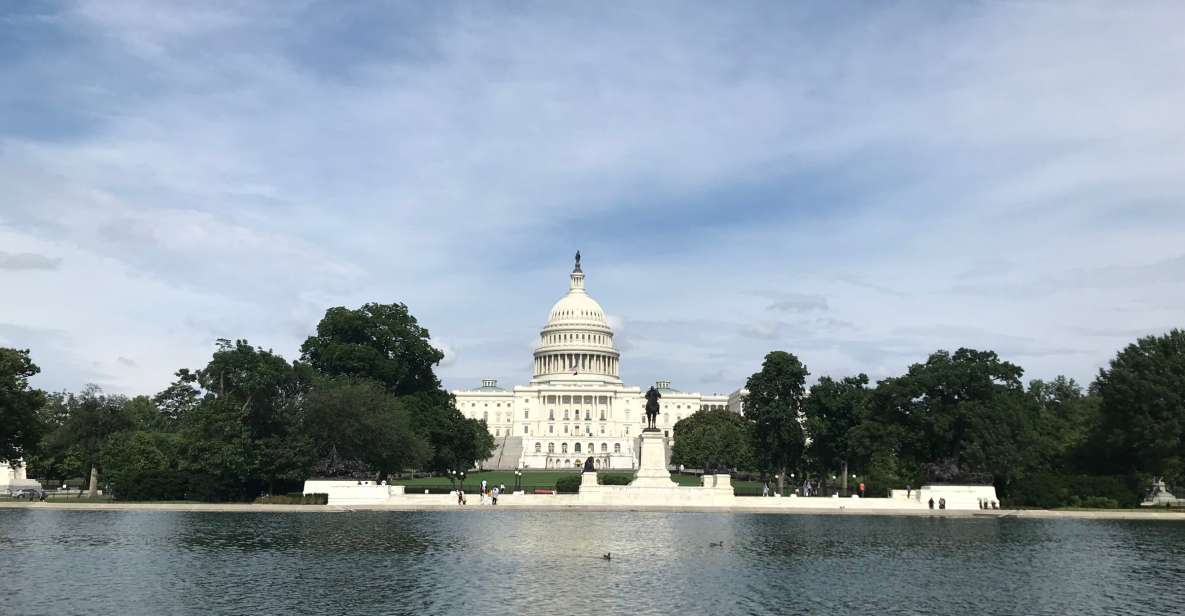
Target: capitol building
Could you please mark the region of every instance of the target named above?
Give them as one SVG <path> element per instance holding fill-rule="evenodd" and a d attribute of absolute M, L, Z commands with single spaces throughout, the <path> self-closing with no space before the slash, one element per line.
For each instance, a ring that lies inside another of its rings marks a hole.
<path fill-rule="evenodd" d="M 637 469 L 638 438 L 645 423 L 643 388 L 623 384 L 619 376 L 620 353 L 615 349 L 613 332 L 600 305 L 587 292 L 578 252 L 567 294 L 552 307 L 534 353 L 534 374 L 529 383 L 508 389 L 500 387 L 495 379 L 484 379 L 477 389 L 452 391 L 458 408 L 466 417 L 485 420 L 497 444 L 494 454 L 482 466 L 486 468 L 562 469 L 579 467 L 591 456 L 597 469 Z M 654 384 L 661 394 L 659 424 L 669 447 L 675 423 L 701 409 L 728 409 L 740 413 L 742 389 L 729 394 L 686 393 L 672 388 L 670 382 L 659 380 Z"/>

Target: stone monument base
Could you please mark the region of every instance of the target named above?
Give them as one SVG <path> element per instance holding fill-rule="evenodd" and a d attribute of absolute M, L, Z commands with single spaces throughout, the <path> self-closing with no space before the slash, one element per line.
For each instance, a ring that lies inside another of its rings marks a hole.
<path fill-rule="evenodd" d="M 665 488 L 677 487 L 677 485 L 670 477 L 666 459 L 665 440 L 661 432 L 656 430 L 644 430 L 641 435 L 640 456 L 639 468 L 635 475 L 635 479 L 628 485 L 632 487 Z"/>

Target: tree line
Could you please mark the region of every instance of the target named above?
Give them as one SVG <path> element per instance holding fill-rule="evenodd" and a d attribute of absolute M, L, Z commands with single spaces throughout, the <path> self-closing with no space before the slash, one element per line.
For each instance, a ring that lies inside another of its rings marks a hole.
<path fill-rule="evenodd" d="M 1068 377 L 1023 382 L 1023 368 L 1001 359 L 995 352 L 962 348 L 954 352 L 937 351 L 902 374 L 872 383 L 866 374 L 835 378 L 825 375 L 807 389 L 808 368 L 793 354 L 777 350 L 766 355 L 760 371 L 748 378 L 744 417 L 725 411 L 702 411 L 676 423 L 672 461 L 699 468 L 718 465 L 756 471 L 775 481 L 779 492 L 810 477 L 830 491 L 844 491 L 853 474 L 872 494 L 883 495 L 888 489 L 927 483 L 992 483 L 1011 504 L 1042 506 L 1135 506 L 1154 477 L 1162 477 L 1171 485 L 1185 481 L 1185 331 L 1175 329 L 1163 335 L 1143 337 L 1120 351 L 1086 388 Z"/>
<path fill-rule="evenodd" d="M 219 339 L 210 361 L 200 369 L 178 369 L 175 381 L 154 396 L 109 395 L 92 385 L 79 392 L 45 393 L 29 386 L 29 378 L 39 373 L 27 350 L 0 349 L 0 460 L 27 463 L 30 476 L 51 480 L 87 477 L 92 494 L 102 482 L 120 499 L 250 500 L 262 494 L 298 489 L 308 477 L 384 478 L 405 468 L 432 471 L 470 467 L 489 456 L 495 444 L 484 422 L 463 417 L 433 371 L 444 356 L 403 304 L 368 304 L 356 309 L 330 308 L 300 348 L 300 359 L 292 361 L 242 340 Z"/>

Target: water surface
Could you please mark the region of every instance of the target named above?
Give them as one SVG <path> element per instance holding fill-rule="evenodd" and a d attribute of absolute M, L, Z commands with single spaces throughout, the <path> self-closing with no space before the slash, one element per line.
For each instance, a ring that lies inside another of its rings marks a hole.
<path fill-rule="evenodd" d="M 172 614 L 769 614 L 1185 614 L 1185 525 L 1180 522 L 672 513 L 464 511 L 455 512 L 253 513 L 102 511 L 0 509 L 0 568 L 6 579 L 0 614 L 118 614 L 122 616 Z"/>

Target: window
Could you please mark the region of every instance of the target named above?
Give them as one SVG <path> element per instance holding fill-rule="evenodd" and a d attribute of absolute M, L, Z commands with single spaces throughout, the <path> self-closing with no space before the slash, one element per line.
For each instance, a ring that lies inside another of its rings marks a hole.
<path fill-rule="evenodd" d="M 600 412 L 600 419 L 601 421 L 605 421 L 606 417 L 605 411 L 603 408 Z"/>
<path fill-rule="evenodd" d="M 595 448 L 593 443 L 588 443 L 587 448 L 587 452 L 591 454 L 591 453 L 595 453 Z"/>
<path fill-rule="evenodd" d="M 600 434 L 604 435 L 606 432 L 606 428 L 603 424 L 600 428 Z"/>
<path fill-rule="evenodd" d="M 495 437 L 500 436 L 500 429 L 496 429 L 495 432 Z"/>
<path fill-rule="evenodd" d="M 548 453 L 554 453 L 554 443 L 548 443 Z"/>
<path fill-rule="evenodd" d="M 565 420 L 569 420 L 570 419 L 569 410 L 567 409 L 564 410 L 564 415 L 563 419 Z"/>
<path fill-rule="evenodd" d="M 630 433 L 630 429 L 628 425 L 627 424 L 624 428 L 624 431 L 625 435 L 629 435 Z"/>
<path fill-rule="evenodd" d="M 575 443 L 574 446 L 574 453 L 581 453 L 581 444 L 579 443 Z"/>
<path fill-rule="evenodd" d="M 524 418 L 524 420 L 529 419 L 529 411 L 524 410 L 523 416 Z"/>
<path fill-rule="evenodd" d="M 620 443 L 615 443 L 614 446 L 614 453 L 616 454 L 620 454 L 621 452 L 621 448 Z"/>
<path fill-rule="evenodd" d="M 542 443 L 538 442 L 536 442 L 534 448 L 535 453 L 541 453 L 542 447 Z"/>
<path fill-rule="evenodd" d="M 482 417 L 483 421 L 488 421 L 488 411 L 483 411 L 483 413 Z"/>
<path fill-rule="evenodd" d="M 600 451 L 603 453 L 607 453 L 608 451 L 607 443 L 601 443 L 601 446 Z"/>
<path fill-rule="evenodd" d="M 549 425 L 548 428 L 548 433 L 554 433 L 554 425 Z"/>
<path fill-rule="evenodd" d="M 529 434 L 529 426 L 525 425 L 523 427 L 523 433 L 525 434 Z"/>
<path fill-rule="evenodd" d="M 548 419 L 550 420 L 555 420 L 554 409 L 550 409 L 548 413 Z"/>
<path fill-rule="evenodd" d="M 567 434 L 568 434 L 569 430 L 569 426 L 565 424 L 564 427 L 564 433 Z"/>
<path fill-rule="evenodd" d="M 568 444 L 566 443 L 562 443 L 561 446 L 561 453 L 567 453 L 568 451 Z"/>
<path fill-rule="evenodd" d="M 591 420 L 591 416 L 590 412 L 587 408 L 585 411 L 585 418 L 583 418 L 587 421 Z"/>

